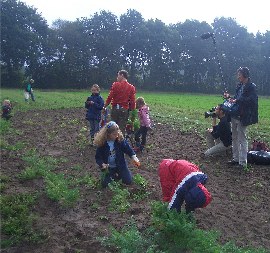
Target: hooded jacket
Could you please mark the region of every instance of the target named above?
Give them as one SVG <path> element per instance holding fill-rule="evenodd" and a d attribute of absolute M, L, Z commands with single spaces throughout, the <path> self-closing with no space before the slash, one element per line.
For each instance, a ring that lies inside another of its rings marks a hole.
<path fill-rule="evenodd" d="M 159 176 L 162 189 L 163 199 L 165 202 L 169 202 L 168 209 L 175 208 L 179 211 L 184 201 L 189 202 L 189 206 L 188 209 L 193 210 L 199 207 L 204 207 L 208 205 L 212 199 L 211 195 L 208 191 L 204 186 L 207 180 L 207 175 L 200 171 L 196 165 L 189 162 L 185 160 L 164 159 L 160 164 L 159 169 Z M 195 194 L 198 196 L 196 200 L 199 203 L 194 203 L 191 195 Z"/>

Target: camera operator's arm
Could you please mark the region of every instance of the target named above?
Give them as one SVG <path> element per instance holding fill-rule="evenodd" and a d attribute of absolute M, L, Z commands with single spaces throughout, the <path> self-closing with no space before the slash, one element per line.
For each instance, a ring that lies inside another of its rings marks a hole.
<path fill-rule="evenodd" d="M 216 117 L 213 117 L 212 120 L 212 128 L 208 128 L 208 132 L 213 133 L 214 131 L 214 129 L 216 125 Z"/>
<path fill-rule="evenodd" d="M 217 121 L 217 116 L 219 112 L 219 110 L 217 107 L 215 113 L 216 114 L 212 119 L 212 125 L 213 131 L 211 132 L 212 136 L 216 139 L 220 137 L 219 123 L 217 126 L 216 119 Z"/>
<path fill-rule="evenodd" d="M 216 117 L 213 117 L 212 120 L 212 124 L 213 130 L 216 125 Z"/>

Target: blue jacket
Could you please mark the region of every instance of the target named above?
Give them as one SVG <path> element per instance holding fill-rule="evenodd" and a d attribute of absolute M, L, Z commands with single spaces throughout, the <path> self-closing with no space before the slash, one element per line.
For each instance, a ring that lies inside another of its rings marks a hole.
<path fill-rule="evenodd" d="M 244 127 L 253 124 L 258 123 L 258 97 L 256 91 L 256 85 L 249 80 L 249 81 L 246 85 L 241 84 L 237 85 L 236 93 L 234 97 L 237 99 L 236 104 L 240 105 L 239 106 L 240 114 L 240 121 Z M 241 89 L 242 85 L 243 85 L 243 90 L 241 94 Z"/>
<path fill-rule="evenodd" d="M 119 170 L 123 169 L 127 169 L 127 164 L 124 155 L 125 154 L 129 155 L 129 157 L 131 157 L 136 154 L 135 153 L 126 140 L 120 141 L 120 142 L 116 140 L 114 143 L 115 152 L 116 156 L 116 163 L 117 167 Z M 96 161 L 97 164 L 101 167 L 102 167 L 102 163 L 108 164 L 108 161 L 110 150 L 109 146 L 106 141 L 105 145 L 102 146 L 97 148 L 95 157 Z"/>
<path fill-rule="evenodd" d="M 104 105 L 104 101 L 100 94 L 92 94 L 92 95 L 88 97 L 85 103 L 85 108 L 87 108 L 88 109 L 86 115 L 86 119 L 89 120 L 96 120 L 100 121 L 101 119 L 101 110 L 102 110 Z M 86 103 L 89 101 L 93 101 L 94 103 L 95 104 L 91 104 L 93 105 Z"/>

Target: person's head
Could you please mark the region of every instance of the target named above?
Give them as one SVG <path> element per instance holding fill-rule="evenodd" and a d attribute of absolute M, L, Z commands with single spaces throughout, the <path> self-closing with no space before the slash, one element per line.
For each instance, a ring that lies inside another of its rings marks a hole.
<path fill-rule="evenodd" d="M 248 68 L 246 67 L 240 67 L 237 71 L 237 79 L 238 79 L 240 83 L 247 83 L 250 77 L 250 73 Z"/>
<path fill-rule="evenodd" d="M 5 106 L 10 106 L 11 104 L 10 100 L 6 99 L 4 100 L 3 101 L 2 105 Z"/>
<path fill-rule="evenodd" d="M 34 80 L 32 79 L 30 79 L 30 83 L 34 83 Z"/>
<path fill-rule="evenodd" d="M 117 77 L 117 81 L 119 82 L 124 81 L 128 79 L 128 72 L 125 70 L 120 70 L 118 73 Z"/>
<path fill-rule="evenodd" d="M 221 118 L 225 116 L 225 111 L 222 105 L 223 104 L 220 104 L 216 107 L 215 112 L 215 114 L 219 117 L 217 118 Z"/>
<path fill-rule="evenodd" d="M 145 105 L 146 104 L 144 98 L 142 97 L 138 97 L 136 100 L 136 108 L 138 109 Z"/>
<path fill-rule="evenodd" d="M 93 84 L 91 88 L 91 92 L 94 94 L 99 94 L 100 93 L 100 89 L 99 85 L 95 84 Z"/>
<path fill-rule="evenodd" d="M 94 144 L 98 146 L 99 147 L 104 145 L 106 141 L 113 140 L 111 141 L 119 140 L 117 141 L 122 141 L 124 138 L 122 133 L 118 126 L 114 121 L 110 121 L 97 133 L 94 139 Z"/>
<path fill-rule="evenodd" d="M 197 208 L 202 208 L 206 206 L 210 203 L 212 199 L 211 195 L 204 185 L 203 185 L 200 183 L 197 184 L 197 185 L 186 192 L 185 197 L 186 211 L 189 212 L 193 211 Z"/>

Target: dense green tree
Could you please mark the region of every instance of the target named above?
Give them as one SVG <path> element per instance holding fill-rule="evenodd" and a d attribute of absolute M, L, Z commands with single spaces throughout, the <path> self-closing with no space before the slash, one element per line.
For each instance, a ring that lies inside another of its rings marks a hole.
<path fill-rule="evenodd" d="M 29 65 L 29 74 L 35 77 L 36 73 L 34 71 L 42 62 L 40 61 L 43 55 L 43 40 L 46 40 L 48 33 L 48 29 L 46 21 L 37 13 L 36 9 L 27 6 L 22 2 L 15 0 L 3 0 L 1 3 L 1 77 L 2 85 L 17 86 L 21 77 L 20 73 L 26 65 Z"/>
<path fill-rule="evenodd" d="M 34 78 L 41 88 L 84 88 L 96 83 L 108 89 L 115 79 L 118 69 L 128 69 L 130 76 L 129 81 L 133 83 L 139 88 L 147 89 L 213 93 L 221 93 L 226 85 L 232 93 L 235 87 L 237 67 L 246 66 L 250 68 L 252 80 L 256 83 L 260 94 L 270 94 L 270 32 L 253 34 L 248 32 L 246 28 L 241 26 L 233 18 L 216 18 L 211 25 L 197 20 L 187 20 L 182 23 L 167 25 L 160 21 L 151 19 L 146 21 L 137 10 L 129 10 L 119 18 L 110 12 L 102 11 L 92 16 L 78 19 L 74 21 L 56 20 L 50 28 L 45 21 L 34 9 L 17 0 L 3 0 L 1 6 L 1 81 L 4 86 L 16 86 L 25 77 L 30 76 Z M 202 40 L 202 35 L 208 33 L 212 35 Z"/>

